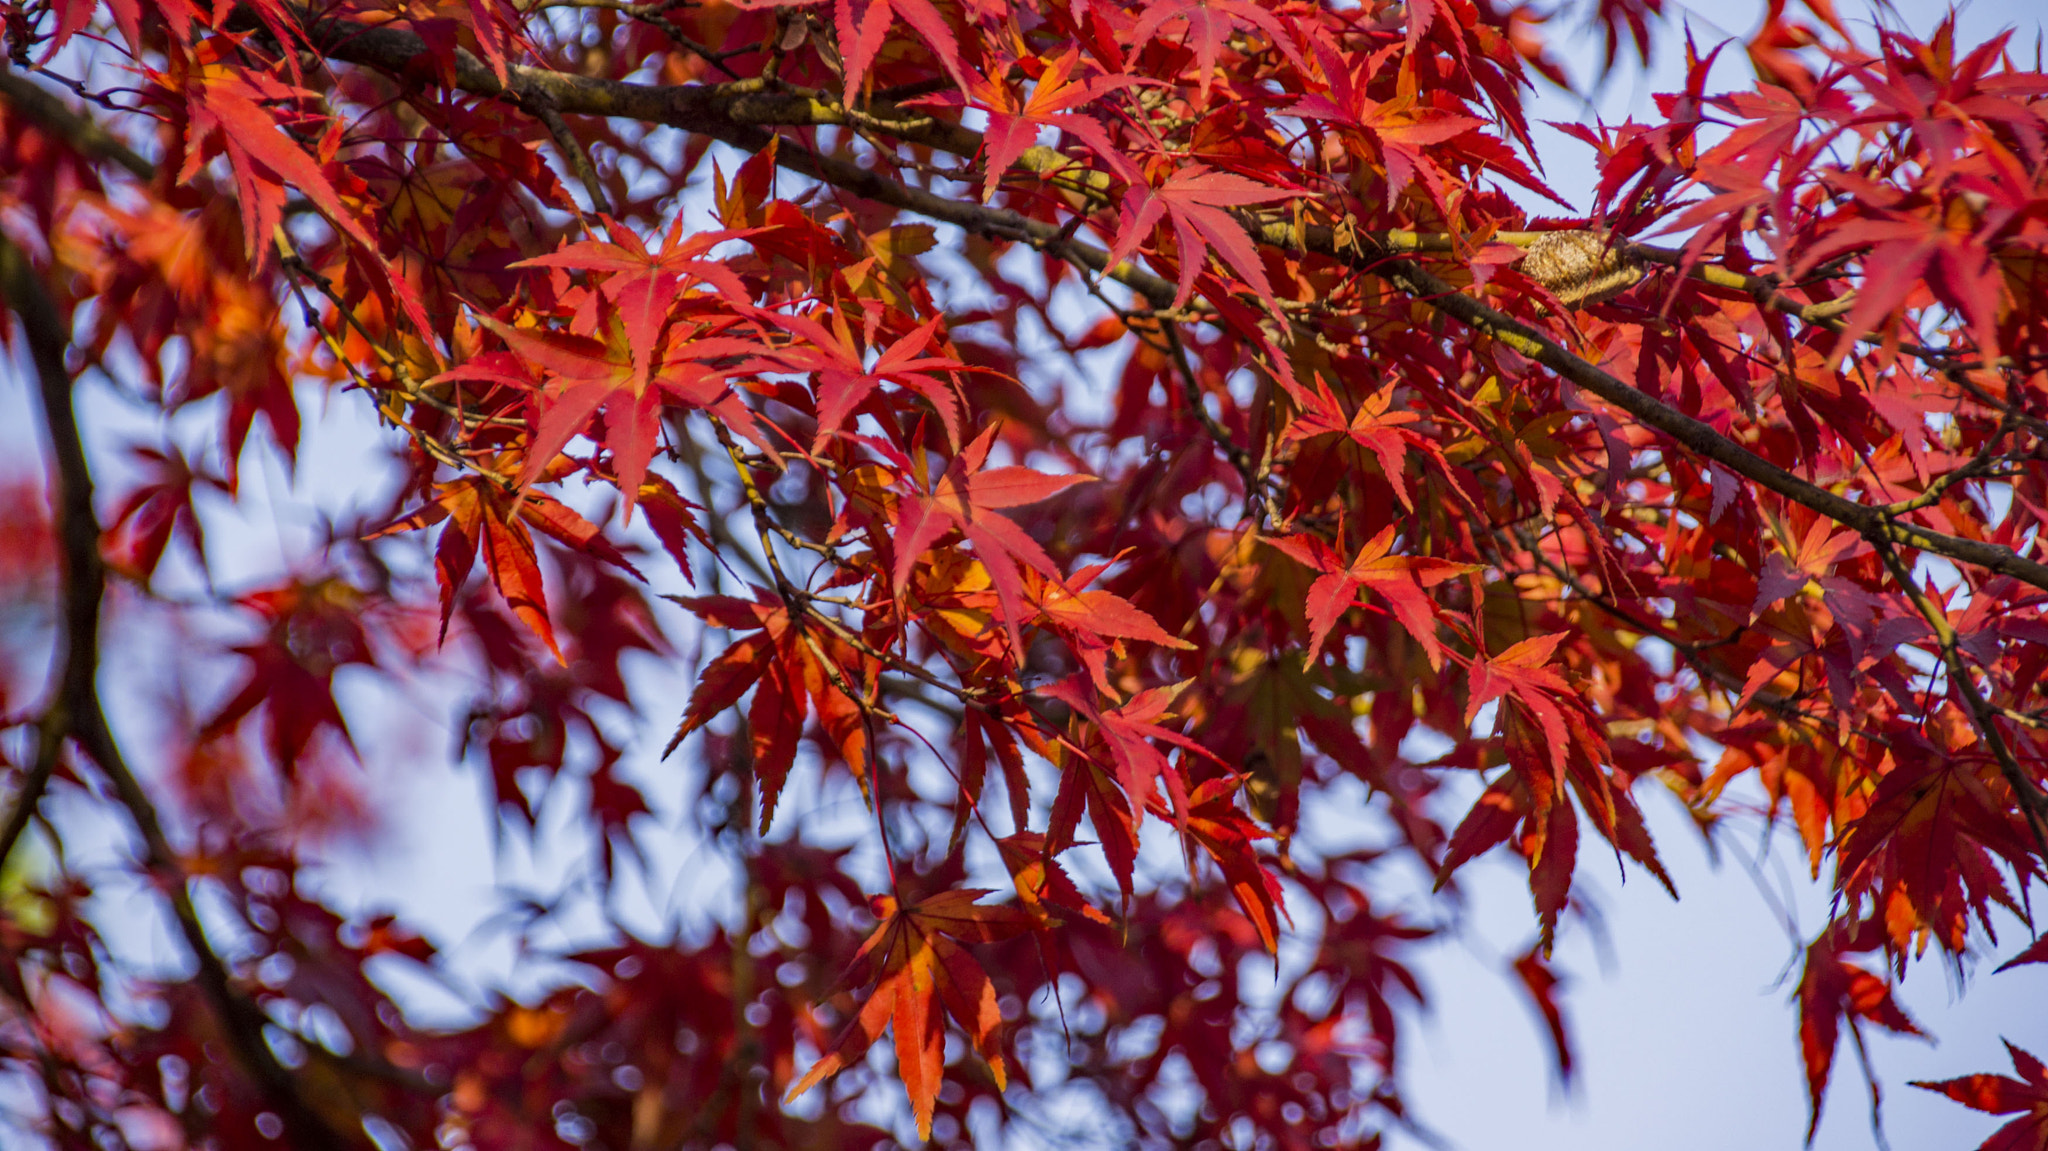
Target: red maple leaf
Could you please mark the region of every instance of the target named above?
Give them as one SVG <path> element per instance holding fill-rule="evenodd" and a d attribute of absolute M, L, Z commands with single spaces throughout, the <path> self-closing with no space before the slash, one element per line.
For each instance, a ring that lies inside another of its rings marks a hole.
<path fill-rule="evenodd" d="M 2023 1113 L 2021 1117 L 2005 1125 L 1980 1145 L 1979 1151 L 2037 1151 L 2048 1146 L 2048 1070 L 2038 1058 L 2007 1041 L 2006 1046 L 2019 1080 L 1985 1073 L 1944 1081 L 1913 1081 L 1911 1085 L 1940 1093 L 1972 1109 L 1993 1114 Z"/>
<path fill-rule="evenodd" d="M 1287 427 L 1282 442 L 1293 443 L 1328 435 L 1340 435 L 1374 454 L 1386 478 L 1405 508 L 1415 510 L 1406 477 L 1406 453 L 1413 448 L 1441 460 L 1441 453 L 1434 442 L 1416 432 L 1405 430 L 1405 426 L 1422 420 L 1421 414 L 1408 410 L 1392 411 L 1394 383 L 1390 382 L 1362 400 L 1355 412 L 1347 418 L 1326 380 L 1318 377 L 1314 393 L 1298 386 L 1288 389 L 1303 410 Z"/>
<path fill-rule="evenodd" d="M 957 447 L 961 433 L 962 402 L 958 384 L 940 377 L 977 369 L 949 356 L 925 354 L 940 344 L 941 317 L 932 317 L 878 352 L 870 364 L 840 311 L 830 313 L 831 329 L 810 317 L 776 312 L 758 312 L 759 317 L 799 338 L 745 365 L 750 370 L 811 372 L 817 407 L 817 426 L 811 450 L 818 451 L 884 382 L 909 389 L 929 402 L 947 431 L 949 446 Z M 872 324 L 866 342 L 871 348 L 876 341 Z"/>
<path fill-rule="evenodd" d="M 649 326 L 637 306 L 621 307 L 606 301 L 599 314 L 602 339 L 552 329 L 516 327 L 485 315 L 479 321 L 502 340 L 516 358 L 542 378 L 533 391 L 538 424 L 518 483 L 531 484 L 575 436 L 585 433 L 603 414 L 602 445 L 610 451 L 610 469 L 617 474 L 626 513 L 630 516 L 660 435 L 660 412 L 665 405 L 675 403 L 709 412 L 772 453 L 752 414 L 730 386 L 731 362 L 761 350 L 757 341 L 728 333 L 741 320 L 730 312 L 696 314 L 660 329 L 651 353 L 643 342 Z M 439 378 L 473 378 L 489 369 L 459 368 Z M 629 328 L 629 315 L 644 321 Z M 486 378 L 503 381 L 503 374 L 488 374 Z"/>
<path fill-rule="evenodd" d="M 976 548 L 996 590 L 1013 656 L 1021 661 L 1024 651 L 1019 627 L 1033 614 L 1026 609 L 1018 564 L 1028 564 L 1050 580 L 1060 582 L 1061 573 L 1042 547 L 1013 521 L 992 511 L 1035 503 L 1095 477 L 1084 475 L 1052 475 L 1016 466 L 983 469 L 998 427 L 992 423 L 951 462 L 926 492 L 906 481 L 895 515 L 893 584 L 902 596 L 917 560 L 949 532 L 957 530 Z"/>
<path fill-rule="evenodd" d="M 612 241 L 588 240 L 565 244 L 553 253 L 516 262 L 511 267 L 541 266 L 603 274 L 600 291 L 615 306 L 632 354 L 636 380 L 652 379 L 664 331 L 678 296 L 688 293 L 691 280 L 711 286 L 724 300 L 738 307 L 747 304 L 751 297 L 735 273 L 722 261 L 701 258 L 724 242 L 753 235 L 755 230 L 708 230 L 684 235 L 684 214 L 677 213 L 659 253 L 651 253 L 629 227 L 611 226 Z"/>
<path fill-rule="evenodd" d="M 928 0 L 834 0 L 834 23 L 839 50 L 845 62 L 843 98 L 848 106 L 856 105 L 858 95 L 895 17 L 910 25 L 924 46 L 929 49 L 953 80 L 963 88 L 967 85 L 957 39 L 944 15 Z M 795 0 L 799 5 L 810 0 Z"/>
<path fill-rule="evenodd" d="M 1857 340 L 1903 308 L 1912 292 L 1925 289 L 1966 318 L 1969 331 L 1987 356 L 1998 356 L 1998 319 L 2005 286 L 2003 266 L 1992 256 L 2014 211 L 2002 203 L 1971 227 L 1973 213 L 1964 197 L 1982 194 L 1971 187 L 1925 189 L 1908 194 L 1848 172 L 1836 171 L 1828 180 L 1858 201 L 1851 213 L 1809 244 L 1802 245 L 1789 273 L 1794 279 L 1842 254 L 1863 249 L 1862 263 L 1875 273 L 1867 276 L 1829 356 L 1828 367 L 1836 366 L 1855 348 Z M 2003 188 L 2009 181 L 1984 181 L 1986 188 Z"/>
<path fill-rule="evenodd" d="M 101 548 L 110 566 L 147 586 L 175 533 L 182 533 L 196 555 L 204 559 L 203 525 L 192 503 L 196 485 L 203 485 L 223 494 L 232 492 L 228 481 L 204 468 L 196 468 L 175 445 L 167 451 L 138 447 L 131 450 L 131 461 L 149 480 L 129 493 L 115 513 Z"/>
<path fill-rule="evenodd" d="M 441 597 L 441 632 L 444 639 L 457 595 L 481 551 L 493 585 L 523 623 L 541 639 L 558 661 L 567 664 L 554 636 L 531 530 L 537 529 L 566 546 L 635 575 L 640 575 L 595 524 L 548 495 L 533 490 L 514 494 L 499 475 L 473 474 L 436 486 L 434 498 L 366 538 L 372 539 L 447 522 L 435 549 L 435 570 Z"/>
<path fill-rule="evenodd" d="M 1087 900 L 1048 849 L 1049 841 L 1046 834 L 1038 832 L 1020 832 L 997 841 L 1001 856 L 1012 877 L 1022 906 L 1042 926 L 1058 926 L 1066 915 L 1071 914 L 1104 925 L 1111 923 L 1109 917 Z"/>
<path fill-rule="evenodd" d="M 2001 972 L 2014 967 L 2032 964 L 2048 964 L 2048 935 L 2032 941 L 2032 944 L 1998 967 L 1996 971 Z"/>
<path fill-rule="evenodd" d="M 1572 696 L 1571 688 L 1561 676 L 1547 666 L 1560 643 L 1567 637 L 1563 632 L 1525 638 L 1496 656 L 1476 658 L 1470 666 L 1470 688 L 1465 719 L 1469 725 L 1486 704 L 1505 697 L 1526 710 L 1539 724 L 1558 772 L 1562 773 L 1569 745 L 1569 735 L 1559 698 Z"/>
<path fill-rule="evenodd" d="M 764 835 L 770 826 L 807 720 L 813 714 L 848 766 L 860 774 L 863 788 L 869 771 L 867 729 L 858 701 L 850 699 L 840 685 L 867 684 L 873 671 L 866 661 L 836 637 L 812 635 L 794 623 L 786 606 L 767 590 L 755 587 L 752 601 L 725 596 L 667 597 L 716 626 L 748 633 L 703 668 L 678 728 L 663 754 L 668 756 L 688 736 L 734 706 L 751 690 L 755 691 L 747 716 L 760 813 L 759 829 Z"/>
<path fill-rule="evenodd" d="M 1308 94 L 1286 112 L 1348 127 L 1376 142 L 1386 174 L 1388 205 L 1393 206 L 1419 170 L 1433 198 L 1441 205 L 1447 183 L 1445 174 L 1424 150 L 1445 143 L 1483 126 L 1480 119 L 1435 108 L 1417 94 L 1412 71 L 1403 70 L 1395 98 L 1381 102 L 1366 96 L 1366 84 L 1378 64 L 1378 56 L 1361 56 L 1349 63 L 1320 41 L 1313 46 L 1329 86 L 1328 95 Z M 1529 174 L 1508 169 L 1508 173 L 1547 195 L 1547 190 Z"/>
<path fill-rule="evenodd" d="M 1133 49 L 1142 47 L 1164 32 L 1181 29 L 1183 43 L 1193 51 L 1197 85 L 1195 108 L 1206 109 L 1222 47 L 1240 27 L 1258 28 L 1302 70 L 1307 71 L 1292 38 L 1287 34 L 1277 15 L 1247 0 L 1155 0 L 1147 6 L 1128 36 Z"/>
<path fill-rule="evenodd" d="M 993 983 L 973 956 L 959 946 L 960 942 L 995 942 L 1037 926 L 1022 907 L 978 905 L 986 890 L 943 891 L 905 909 L 889 894 L 870 897 L 870 911 L 882 922 L 860 947 L 848 976 L 867 965 L 878 971 L 861 1009 L 833 1046 L 789 1091 L 785 1100 L 794 1100 L 820 1081 L 859 1061 L 886 1028 L 893 1028 L 899 1074 L 910 1100 L 921 1138 L 930 1139 L 933 1111 L 943 1073 L 945 1016 L 950 1014 L 986 1063 L 1000 1091 L 1008 1082 L 1001 1040 L 1002 1019 Z"/>
<path fill-rule="evenodd" d="M 193 147 L 186 154 L 181 183 L 195 179 L 210 152 L 209 143 L 225 152 L 240 195 L 247 255 L 252 263 L 260 263 L 270 249 L 273 229 L 281 222 L 287 184 L 297 187 L 351 237 L 374 252 L 375 243 L 354 213 L 345 208 L 323 168 L 294 140 L 283 133 L 276 118 L 258 101 L 294 101 L 312 96 L 271 79 L 222 76 L 187 87 L 187 104 Z"/>
<path fill-rule="evenodd" d="M 1837 564 L 1863 550 L 1861 537 L 1854 531 L 1835 531 L 1835 522 L 1820 516 L 1813 522 L 1794 555 L 1771 552 L 1759 577 L 1756 600 L 1752 610 L 1752 618 L 1805 588 L 1811 581 L 1825 579 Z"/>
<path fill-rule="evenodd" d="M 1136 82 L 1132 77 L 1110 76 L 1081 80 L 1072 76 L 1080 57 L 1079 45 L 1071 45 L 1067 52 L 1045 66 L 1028 97 L 1020 101 L 1012 86 L 971 71 L 963 98 L 955 93 L 913 102 L 941 106 L 971 102 L 988 114 L 981 155 L 985 170 L 982 200 L 988 200 L 1013 163 L 1035 144 L 1042 128 L 1052 127 L 1074 135 L 1127 180 L 1136 181 L 1143 176 L 1122 149 L 1115 147 L 1099 120 L 1072 111 L 1109 92 Z"/>
<path fill-rule="evenodd" d="M 1044 622 L 1068 638 L 1070 647 L 1082 658 L 1098 688 L 1106 694 L 1113 694 L 1107 673 L 1107 658 L 1124 653 L 1123 640 L 1134 640 L 1182 650 L 1193 650 L 1195 645 L 1166 633 L 1152 617 L 1124 598 L 1106 590 L 1087 587 L 1115 561 L 1080 568 L 1065 582 L 1045 579 L 1028 569 L 1023 573 L 1027 599 L 1035 606 Z"/>
<path fill-rule="evenodd" d="M 263 639 L 231 648 L 252 664 L 243 683 L 199 731 L 200 743 L 223 735 L 261 708 L 270 752 L 278 766 L 289 775 L 318 733 L 331 729 L 351 754 L 355 752 L 354 742 L 334 694 L 334 676 L 343 666 L 376 666 L 377 660 L 362 610 L 366 598 L 359 590 L 335 577 L 308 581 L 295 581 L 245 595 L 237 602 L 263 619 L 268 628 Z"/>
<path fill-rule="evenodd" d="M 1184 780 L 1153 741 L 1158 740 L 1220 763 L 1215 754 L 1187 736 L 1164 726 L 1161 721 L 1173 718 L 1168 709 L 1173 699 L 1189 686 L 1189 682 L 1147 689 L 1114 709 L 1098 709 L 1086 685 L 1076 678 L 1041 687 L 1039 693 L 1066 703 L 1095 728 L 1108 752 L 1125 799 L 1123 810 L 1131 834 L 1136 835 L 1138 816 L 1157 800 L 1159 780 L 1164 779 L 1171 802 L 1167 817 L 1184 833 L 1191 801 Z"/>
<path fill-rule="evenodd" d="M 1235 804 L 1243 780 L 1226 776 L 1201 783 L 1187 796 L 1184 816 L 1180 821 L 1182 833 L 1203 849 L 1218 866 L 1239 905 L 1258 932 L 1261 943 L 1269 954 L 1277 954 L 1277 935 L 1280 917 L 1286 916 L 1282 890 L 1276 876 L 1261 861 L 1252 845 L 1258 840 L 1272 837 Z"/>
<path fill-rule="evenodd" d="M 1837 886 L 1846 895 L 1871 897 L 1892 909 L 1895 944 L 1906 948 L 1915 930 L 1925 928 L 1952 950 L 1966 945 L 1971 917 L 1987 922 L 1993 902 L 2018 911 L 1999 871 L 2001 862 L 2024 880 L 2041 870 L 2025 822 L 2001 796 L 2005 785 L 1996 763 L 1980 748 L 1960 754 L 1933 744 L 1913 723 L 1888 724 L 1890 769 L 1877 779 L 1862 816 L 1842 831 L 1837 844 Z M 1964 722 L 1952 712 L 1935 716 L 1934 723 L 1960 726 Z"/>
<path fill-rule="evenodd" d="M 1799 1038 L 1808 1081 L 1811 1112 L 1808 1140 L 1817 1129 L 1842 1022 L 1846 1016 L 1853 1028 L 1865 1020 L 1901 1034 L 1922 1034 L 1894 1001 L 1891 989 L 1880 977 L 1840 958 L 1840 934 L 1831 928 L 1808 948 L 1804 970 L 1796 994 L 1799 1013 Z"/>
<path fill-rule="evenodd" d="M 1369 589 L 1387 601 L 1397 619 L 1425 650 L 1433 668 L 1442 667 L 1442 648 L 1436 634 L 1435 606 L 1423 590 L 1479 568 L 1426 557 L 1390 556 L 1397 529 L 1391 524 L 1365 545 L 1350 563 L 1344 563 L 1326 541 L 1314 536 L 1267 537 L 1262 541 L 1322 574 L 1311 586 L 1305 606 L 1311 634 L 1306 661 L 1313 665 L 1336 622 L 1355 604 L 1360 591 Z"/>
<path fill-rule="evenodd" d="M 1544 1021 L 1550 1037 L 1559 1079 L 1568 1082 L 1573 1074 L 1574 1056 L 1569 1029 L 1557 994 L 1564 981 L 1552 970 L 1539 946 L 1513 961 L 1512 968 Z"/>
<path fill-rule="evenodd" d="M 365 265 L 379 272 L 381 280 L 420 332 L 435 331 L 408 280 L 384 271 L 375 256 L 381 249 L 361 218 L 343 202 L 325 167 L 284 131 L 263 102 L 287 104 L 316 100 L 316 95 L 255 73 L 219 74 L 210 72 L 204 81 L 184 84 L 191 139 L 177 180 L 187 184 L 196 178 L 208 158 L 225 153 L 240 197 L 247 259 L 259 267 L 267 265 L 273 250 L 273 237 L 283 219 L 287 185 L 298 189 L 369 258 Z M 330 159 L 340 140 L 341 122 L 330 121 L 320 149 Z M 179 62 L 195 70 L 203 65 L 212 45 L 202 45 L 201 61 Z M 275 24 L 281 39 L 288 39 Z"/>
<path fill-rule="evenodd" d="M 1570 798 L 1575 794 L 1605 839 L 1644 866 L 1675 896 L 1675 891 L 1629 791 L 1629 776 L 1604 767 L 1614 755 L 1587 704 L 1549 663 L 1564 635 L 1558 633 L 1525 639 L 1496 656 L 1481 654 L 1471 662 L 1467 726 L 1487 703 L 1500 700 L 1499 726 L 1512 770 L 1495 779 L 1455 831 L 1437 877 L 1439 888 L 1466 861 L 1520 833 L 1515 847 L 1529 862 L 1531 892 L 1542 923 L 1542 946 L 1549 947 L 1558 916 L 1568 904 L 1579 836 L 1578 817 Z"/>
<path fill-rule="evenodd" d="M 1170 219 L 1174 227 L 1180 268 L 1175 309 L 1186 303 L 1211 249 L 1269 309 L 1278 311 L 1263 261 L 1244 228 L 1226 209 L 1291 198 L 1299 193 L 1257 182 L 1236 173 L 1214 170 L 1199 161 L 1174 170 L 1159 187 L 1137 182 L 1127 192 L 1121 210 L 1120 230 L 1105 264 L 1113 268 L 1138 248 L 1163 219 Z"/>

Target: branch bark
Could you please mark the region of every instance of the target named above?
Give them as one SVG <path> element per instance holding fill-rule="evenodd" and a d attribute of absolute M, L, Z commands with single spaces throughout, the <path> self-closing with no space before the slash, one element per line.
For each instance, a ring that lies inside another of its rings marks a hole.
<path fill-rule="evenodd" d="M 189 882 L 164 831 L 156 807 L 127 764 L 107 722 L 97 691 L 98 634 L 106 581 L 99 546 L 101 530 L 93 504 L 93 486 L 73 404 L 72 383 L 64 358 L 70 335 L 57 306 L 24 252 L 0 235 L 0 296 L 16 314 L 34 367 L 44 429 L 54 464 L 53 516 L 63 562 L 64 639 L 54 695 L 39 725 L 38 760 L 1 834 L 10 849 L 33 812 L 66 739 L 75 740 L 106 776 L 142 838 L 144 861 L 170 900 L 180 934 L 198 966 L 196 981 L 215 1011 L 234 1055 L 278 1113 L 295 1146 L 331 1151 L 363 1146 L 367 1141 L 334 1127 L 305 1101 L 291 1072 L 278 1061 L 264 1035 L 269 1020 L 259 1005 L 241 993 L 207 937 L 191 897 Z"/>
<path fill-rule="evenodd" d="M 69 108 L 58 96 L 10 69 L 0 60 L 0 99 L 46 129 L 64 138 L 81 154 L 118 165 L 139 179 L 147 181 L 155 175 L 153 165 L 93 120 Z"/>
<path fill-rule="evenodd" d="M 64 363 L 65 334 L 61 319 L 24 252 L 0 234 L 0 299 L 18 315 L 30 358 L 53 466 L 50 497 L 59 553 L 61 619 L 50 694 L 37 724 L 37 752 L 0 834 L 0 864 L 4 864 L 31 821 L 61 757 L 65 742 L 77 731 L 82 717 L 80 701 L 95 697 L 99 617 L 105 578 L 94 511 L 92 482 L 72 410 L 70 379 Z"/>
<path fill-rule="evenodd" d="M 937 196 L 840 159 L 819 155 L 773 133 L 772 126 L 849 126 L 854 118 L 824 95 L 800 90 L 772 90 L 762 82 L 662 87 L 580 77 L 527 66 L 507 66 L 507 82 L 516 94 L 540 94 L 561 112 L 633 119 L 709 136 L 755 153 L 776 141 L 780 166 L 863 197 L 989 236 L 1018 240 L 1121 283 L 1160 308 L 1171 307 L 1175 285 L 1126 263 L 1110 268 L 1105 252 L 1017 212 Z M 1752 452 L 1708 425 L 1610 375 L 1545 335 L 1460 292 L 1371 236 L 1340 237 L 1328 226 L 1251 221 L 1254 239 L 1268 246 L 1322 255 L 1384 279 L 1427 306 L 1516 350 L 1708 460 L 1876 540 L 1930 552 L 2048 590 L 2048 566 L 2001 546 L 1936 532 L 1816 485 Z M 328 22 L 312 26 L 312 40 L 334 58 L 400 75 L 427 46 L 419 37 L 399 29 L 373 29 Z M 980 149 L 980 133 L 923 117 L 906 123 L 900 138 L 956 155 L 971 156 Z M 459 87 L 484 96 L 506 92 L 484 62 L 458 48 L 456 74 Z M 1043 167 L 1059 154 L 1040 147 L 1025 157 L 1026 166 Z M 858 117 L 870 129 L 894 113 L 887 108 Z"/>
<path fill-rule="evenodd" d="M 1997 712 L 1979 688 L 1960 650 L 1960 639 L 1943 608 L 1923 589 L 1914 582 L 1911 571 L 1891 547 L 1881 542 L 1876 545 L 1883 562 L 1926 621 L 1934 636 L 1952 689 L 1960 696 L 1975 729 L 1992 753 L 2033 835 L 2036 848 L 2043 860 L 2048 860 L 2048 797 L 2028 774 L 1997 725 Z"/>
<path fill-rule="evenodd" d="M 2048 564 L 2029 559 L 2009 548 L 1937 532 L 1912 523 L 1885 508 L 1856 502 L 1801 478 L 1741 446 L 1712 427 L 1631 386 L 1563 348 L 1553 339 L 1463 294 L 1409 260 L 1368 249 L 1347 257 L 1329 228 L 1269 224 L 1255 237 L 1266 243 L 1330 256 L 1382 277 L 1429 307 L 1497 340 L 1675 440 L 1687 450 L 1855 530 L 1874 542 L 1902 545 L 1938 554 L 2048 590 Z"/>

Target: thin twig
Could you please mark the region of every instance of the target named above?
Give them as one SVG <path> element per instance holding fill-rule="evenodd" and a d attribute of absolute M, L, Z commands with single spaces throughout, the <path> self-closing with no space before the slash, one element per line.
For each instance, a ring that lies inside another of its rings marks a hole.
<path fill-rule="evenodd" d="M 522 102 L 530 113 L 546 127 L 560 152 L 584 188 L 594 214 L 610 216 L 612 211 L 588 150 L 570 128 L 552 99 L 545 93 L 525 94 Z"/>

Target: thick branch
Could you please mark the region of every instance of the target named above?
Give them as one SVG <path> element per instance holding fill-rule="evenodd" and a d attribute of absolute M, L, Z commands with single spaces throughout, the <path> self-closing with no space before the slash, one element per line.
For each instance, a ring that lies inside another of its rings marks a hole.
<path fill-rule="evenodd" d="M 152 164 L 91 119 L 72 110 L 59 97 L 0 63 L 0 98 L 24 115 L 65 140 L 82 155 L 117 164 L 142 181 L 151 179 L 154 172 Z"/>
<path fill-rule="evenodd" d="M 59 592 L 62 619 L 49 698 L 38 723 L 37 757 L 22 783 L 5 825 L 0 828 L 0 864 L 4 862 L 28 826 L 60 758 L 64 742 L 78 729 L 82 702 L 95 696 L 99 615 L 105 580 L 94 513 L 92 482 L 73 413 L 70 380 L 63 358 L 67 339 L 63 322 L 23 251 L 0 234 L 0 299 L 20 317 L 22 334 L 28 348 L 54 467 L 50 495 L 60 557 Z M 15 79 L 0 72 L 0 80 Z"/>
<path fill-rule="evenodd" d="M 1690 451 L 1872 539 L 1917 548 L 2048 589 L 2048 566 L 2001 546 L 1935 532 L 1818 486 L 1755 454 L 1708 425 L 1621 381 L 1542 334 L 1459 291 L 1365 235 L 1339 237 L 1331 227 L 1252 221 L 1254 238 L 1269 246 L 1321 254 L 1387 280 L 1429 307 L 1503 343 L 1676 441 Z M 770 91 L 759 81 L 707 86 L 659 87 L 579 77 L 531 67 L 510 66 L 507 79 L 520 93 L 544 93 L 561 112 L 632 118 L 711 136 L 749 151 L 760 151 L 775 138 L 768 125 L 841 125 L 851 123 L 845 110 L 817 95 L 798 91 Z M 783 139 L 776 155 L 781 166 L 875 201 L 960 226 L 973 233 L 1020 240 L 1124 284 L 1164 309 L 1176 295 L 1173 284 L 1125 264 L 1109 269 L 1106 253 L 1047 224 L 1010 211 L 933 195 L 840 159 L 820 156 Z M 351 25 L 322 24 L 313 33 L 335 58 L 400 73 L 427 47 L 416 35 L 397 29 L 362 30 Z M 974 154 L 981 138 L 971 130 L 926 119 L 905 127 L 901 138 L 957 154 Z M 459 49 L 456 74 L 461 87 L 483 95 L 505 91 L 487 65 Z"/>
<path fill-rule="evenodd" d="M 259 1006 L 241 994 L 205 936 L 184 874 L 151 800 L 125 762 L 104 715 L 96 687 L 98 628 L 105 587 L 105 570 L 98 550 L 101 531 L 93 505 L 91 478 L 73 406 L 71 380 L 64 362 L 69 333 L 57 308 L 23 252 L 0 235 L 0 294 L 17 314 L 35 369 L 43 423 L 56 469 L 53 510 L 63 563 L 64 651 L 55 695 L 40 725 L 37 771 L 25 784 L 5 830 L 9 847 L 30 815 L 65 738 L 74 738 L 105 774 L 143 839 L 145 861 L 169 897 L 179 929 L 198 966 L 197 982 L 216 1011 L 237 1060 L 257 1082 L 286 1125 L 295 1146 L 336 1151 L 363 1143 L 330 1125 L 301 1098 L 290 1071 L 279 1063 L 263 1035 L 268 1020 Z"/>
<path fill-rule="evenodd" d="M 772 90 L 758 79 L 717 85 L 654 86 L 575 76 L 540 68 L 509 64 L 504 86 L 486 64 L 462 48 L 456 51 L 456 86 L 479 95 L 510 95 L 523 101 L 544 100 L 559 113 L 631 119 L 711 137 L 749 152 L 759 152 L 776 139 L 775 126 L 861 126 L 873 129 L 893 126 L 888 113 L 852 113 L 823 97 L 800 89 Z M 1009 210 L 951 199 L 908 186 L 849 161 L 818 155 L 785 138 L 778 143 L 777 163 L 791 171 L 880 203 L 955 225 L 980 236 L 1024 242 L 1091 271 L 1107 274 L 1162 308 L 1170 305 L 1176 293 L 1172 283 L 1125 263 L 1112 271 L 1103 251 L 1065 236 L 1058 228 Z M 417 35 L 397 28 L 366 29 L 331 20 L 313 25 L 309 35 L 331 58 L 401 75 L 429 48 Z M 980 134 L 924 117 L 902 125 L 902 137 L 947 151 L 971 153 L 980 146 Z"/>
<path fill-rule="evenodd" d="M 2032 831 L 2036 849 L 2043 861 L 2048 863 L 2048 797 L 2019 762 L 1997 725 L 1997 711 L 1980 691 L 1961 653 L 1960 639 L 1943 608 L 1914 581 L 1911 572 L 1892 548 L 1881 542 L 1877 545 L 1880 557 L 1933 631 L 1951 685 L 1961 697 L 1973 724 L 2014 793 L 2016 803 Z"/>
<path fill-rule="evenodd" d="M 1932 552 L 2048 590 L 2048 566 L 2001 546 L 1932 531 L 1888 514 L 1887 509 L 1856 502 L 1801 478 L 1736 443 L 1712 427 L 1627 384 L 1567 350 L 1548 337 L 1462 293 L 1408 260 L 1367 252 L 1346 256 L 1328 228 L 1267 224 L 1258 238 L 1263 242 L 1326 254 L 1382 277 L 1434 309 L 1496 339 L 1666 435 L 1694 453 L 1859 532 L 1867 538 Z"/>
<path fill-rule="evenodd" d="M 181 937 L 194 956 L 198 969 L 195 980 L 216 1012 L 237 1062 L 252 1076 L 285 1125 L 293 1146 L 333 1151 L 362 1146 L 365 1142 L 332 1125 L 302 1097 L 292 1073 L 279 1062 L 264 1036 L 269 1020 L 260 1006 L 243 994 L 234 984 L 225 964 L 211 947 L 192 900 L 188 881 L 164 832 L 156 809 L 123 757 L 95 697 L 80 719 L 77 740 L 114 785 L 115 792 L 143 838 L 146 861 L 170 899 Z"/>

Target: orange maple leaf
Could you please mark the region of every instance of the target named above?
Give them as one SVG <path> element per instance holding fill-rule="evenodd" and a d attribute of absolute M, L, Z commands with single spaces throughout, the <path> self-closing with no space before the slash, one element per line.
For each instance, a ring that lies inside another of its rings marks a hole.
<path fill-rule="evenodd" d="M 899 1072 L 909 1095 L 921 1138 L 928 1140 L 943 1067 L 945 1014 L 950 1013 L 989 1067 L 999 1090 L 1007 1087 L 1007 1070 L 1001 1047 L 1001 1015 L 994 986 L 980 964 L 955 941 L 995 942 L 1033 927 L 1033 918 L 1020 907 L 977 905 L 986 890 L 966 889 L 941 892 L 905 909 L 893 895 L 871 896 L 870 909 L 881 922 L 855 955 L 853 971 L 872 961 L 881 970 L 858 1014 L 830 1050 L 791 1089 L 785 1101 L 793 1101 L 817 1083 L 860 1060 L 885 1029 L 893 1024 Z"/>

